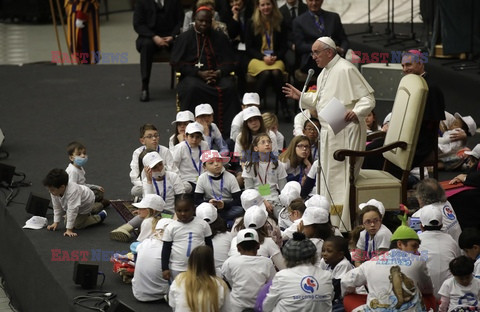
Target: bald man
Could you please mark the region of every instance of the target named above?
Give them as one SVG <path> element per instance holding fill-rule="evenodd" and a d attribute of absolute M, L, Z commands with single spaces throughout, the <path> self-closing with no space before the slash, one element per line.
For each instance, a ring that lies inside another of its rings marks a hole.
<path fill-rule="evenodd" d="M 320 194 L 329 197 L 330 193 L 333 200 L 331 209 L 332 223 L 337 226 L 343 231 L 351 229 L 349 205 L 349 189 L 348 185 L 349 177 L 349 161 L 340 162 L 333 159 L 333 153 L 339 149 L 365 150 L 366 140 L 366 129 L 365 118 L 375 106 L 374 91 L 354 65 L 337 55 L 336 43 L 329 37 L 321 37 L 312 44 L 312 57 L 318 67 L 323 69 L 317 80 L 317 90 L 314 94 L 310 92 L 303 95 L 301 103 L 304 108 L 315 108 L 319 112 L 335 97 L 345 106 L 346 112 L 344 118 L 348 125 L 335 135 L 329 124 L 320 117 L 321 128 L 320 135 L 321 147 L 320 161 L 326 180 L 322 179 L 320 185 Z M 301 91 L 287 83 L 283 88 L 284 94 L 289 98 L 300 100 Z M 357 160 L 355 174 L 358 174 L 362 162 Z"/>

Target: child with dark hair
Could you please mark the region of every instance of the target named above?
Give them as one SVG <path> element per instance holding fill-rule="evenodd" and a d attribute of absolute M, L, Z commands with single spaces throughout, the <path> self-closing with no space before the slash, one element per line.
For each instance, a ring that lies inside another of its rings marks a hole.
<path fill-rule="evenodd" d="M 322 258 L 320 262 L 320 267 L 325 270 L 332 272 L 332 283 L 334 287 L 334 294 L 333 303 L 334 311 L 342 311 L 343 307 L 341 292 L 341 279 L 345 273 L 355 268 L 351 261 L 350 253 L 348 247 L 348 240 L 342 237 L 336 236 L 331 236 L 325 240 L 322 249 Z"/>
<path fill-rule="evenodd" d="M 69 182 L 69 177 L 66 171 L 62 169 L 52 169 L 43 180 L 43 185 L 49 189 L 54 212 L 54 222 L 46 228 L 54 232 L 57 228 L 64 211 L 66 215 L 66 229 L 64 236 L 74 237 L 78 234 L 72 231 L 75 229 L 81 229 L 103 222 L 107 215 L 106 210 L 95 210 L 94 200 L 95 198 L 93 191 L 84 185 L 80 185 L 74 182 Z"/>
<path fill-rule="evenodd" d="M 224 263 L 221 270 L 223 277 L 229 284 L 231 288 L 230 296 L 232 312 L 240 312 L 246 309 L 255 307 L 256 295 L 259 291 L 268 281 L 272 280 L 275 274 L 275 269 L 271 260 L 266 257 L 258 256 L 256 251 L 260 248 L 259 237 L 255 229 L 244 229 L 239 231 L 236 237 L 237 247 L 239 254 L 228 258 Z"/>
<path fill-rule="evenodd" d="M 283 231 L 282 232 L 282 238 L 283 240 L 287 240 L 293 238 L 293 233 L 295 233 L 302 219 L 302 217 L 306 208 L 305 204 L 302 198 L 299 198 L 292 200 L 290 204 L 287 209 L 288 216 L 291 221 L 292 221 L 292 225 L 291 225 Z"/>
<path fill-rule="evenodd" d="M 229 252 L 232 239 L 232 236 L 230 232 L 228 232 L 226 222 L 218 214 L 217 209 L 213 204 L 209 203 L 201 203 L 196 209 L 196 216 L 202 219 L 208 223 L 210 227 L 212 234 L 212 242 L 214 249 L 215 267 L 217 270 L 219 272 L 223 264 L 228 257 L 228 252 Z"/>
<path fill-rule="evenodd" d="M 310 240 L 306 238 L 304 234 L 297 232 L 293 234 L 293 239 L 289 240 L 282 249 L 282 253 L 286 261 L 287 268 L 278 272 L 273 279 L 272 284 L 266 297 L 263 303 L 263 311 L 300 311 L 331 311 L 333 295 L 332 276 L 330 272 L 326 271 L 315 265 L 317 262 L 317 251 L 314 243 Z"/>
<path fill-rule="evenodd" d="M 445 281 L 438 292 L 441 297 L 441 301 L 438 312 L 456 311 L 454 312 L 473 311 L 479 311 L 480 309 L 479 301 L 480 297 L 480 280 L 476 278 L 473 278 L 474 260 L 466 256 L 461 256 L 452 260 L 449 264 L 449 269 L 453 276 Z"/>
<path fill-rule="evenodd" d="M 360 232 L 360 236 L 356 244 L 355 253 L 353 257 L 356 266 L 388 250 L 390 245 L 390 239 L 392 235 L 391 231 L 386 226 L 382 224 L 382 219 L 385 212 L 385 209 L 382 203 L 374 199 L 371 199 L 366 203 L 358 205 L 362 212 L 359 215 L 359 223 L 364 226 L 364 230 Z"/>
<path fill-rule="evenodd" d="M 195 210 L 193 195 L 186 193 L 178 195 L 175 199 L 175 212 L 177 219 L 168 226 L 165 231 L 162 239 L 164 243 L 162 251 L 162 270 L 163 278 L 167 280 L 174 279 L 178 274 L 187 270 L 187 262 L 193 249 L 198 246 L 207 245 L 213 249 L 211 237 L 211 230 L 207 222 L 200 218 L 194 216 Z"/>
<path fill-rule="evenodd" d="M 465 255 L 475 261 L 474 268 L 474 277 L 480 280 L 480 231 L 475 228 L 468 228 L 463 230 L 459 237 L 459 247 L 463 250 Z"/>
<path fill-rule="evenodd" d="M 320 265 L 321 256 L 322 248 L 324 241 L 329 237 L 335 235 L 331 224 L 329 220 L 329 213 L 324 209 L 320 207 L 311 206 L 306 208 L 302 217 L 302 221 L 300 222 L 299 229 L 305 236 L 313 242 L 316 248 L 318 255 L 317 261 L 317 265 Z"/>

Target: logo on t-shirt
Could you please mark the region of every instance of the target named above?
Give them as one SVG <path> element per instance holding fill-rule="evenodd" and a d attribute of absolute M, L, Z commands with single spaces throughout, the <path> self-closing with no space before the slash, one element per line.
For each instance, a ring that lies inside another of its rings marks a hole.
<path fill-rule="evenodd" d="M 301 281 L 300 285 L 303 291 L 307 293 L 314 293 L 317 289 L 318 291 L 319 284 L 317 280 L 312 276 L 305 276 Z"/>
<path fill-rule="evenodd" d="M 454 220 L 455 219 L 455 215 L 453 210 L 450 206 L 446 205 L 443 208 L 443 212 L 446 217 L 450 220 Z"/>

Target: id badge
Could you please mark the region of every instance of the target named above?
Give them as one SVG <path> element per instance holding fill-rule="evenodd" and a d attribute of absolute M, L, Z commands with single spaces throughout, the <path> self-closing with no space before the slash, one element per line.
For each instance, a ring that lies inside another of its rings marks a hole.
<path fill-rule="evenodd" d="M 271 194 L 271 191 L 270 184 L 266 183 L 268 184 L 265 184 L 258 186 L 258 190 L 261 196 L 267 196 Z"/>

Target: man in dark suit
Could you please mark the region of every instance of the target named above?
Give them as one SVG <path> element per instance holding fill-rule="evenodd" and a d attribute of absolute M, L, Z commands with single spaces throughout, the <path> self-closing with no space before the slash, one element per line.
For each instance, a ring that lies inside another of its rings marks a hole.
<path fill-rule="evenodd" d="M 183 21 L 184 14 L 180 2 L 176 0 L 137 0 L 135 6 L 133 21 L 134 29 L 139 36 L 136 41 L 136 48 L 140 53 L 140 61 L 142 81 L 142 90 L 140 100 L 145 102 L 149 100 L 149 83 L 154 54 L 159 50 L 168 54 L 171 49 L 175 36 L 179 34 Z"/>
<path fill-rule="evenodd" d="M 331 37 L 335 42 L 337 46 L 337 52 L 342 56 L 344 56 L 348 48 L 349 43 L 339 16 L 337 13 L 326 11 L 321 9 L 324 0 L 307 0 L 308 11 L 297 17 L 293 22 L 293 30 L 295 45 L 295 50 L 300 60 L 300 69 L 306 73 L 311 68 L 315 70 L 317 76 L 321 70 L 316 65 L 315 61 L 311 58 L 311 48 L 313 43 L 319 38 L 323 36 Z"/>
<path fill-rule="evenodd" d="M 307 11 L 307 6 L 300 0 L 287 0 L 285 4 L 279 8 L 286 26 L 287 26 L 288 42 L 288 49 L 285 55 L 285 61 L 287 69 L 290 73 L 292 73 L 297 64 L 295 54 L 295 46 L 293 30 L 293 20 L 300 15 Z"/>

